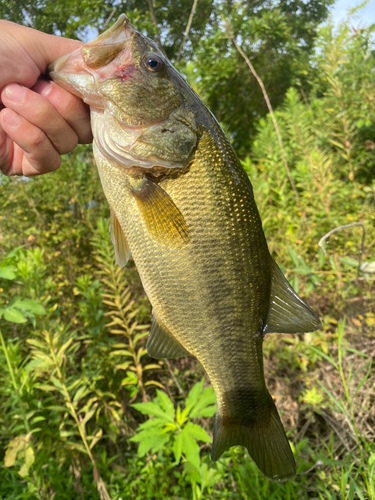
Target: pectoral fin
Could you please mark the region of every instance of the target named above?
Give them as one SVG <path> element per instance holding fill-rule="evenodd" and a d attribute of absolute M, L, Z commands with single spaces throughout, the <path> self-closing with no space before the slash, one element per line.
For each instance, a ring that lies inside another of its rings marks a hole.
<path fill-rule="evenodd" d="M 116 263 L 121 267 L 124 267 L 127 263 L 131 255 L 125 235 L 115 214 L 111 208 L 110 213 L 110 225 L 111 239 L 114 246 Z"/>
<path fill-rule="evenodd" d="M 163 243 L 189 242 L 190 238 L 185 219 L 169 195 L 158 185 L 146 178 L 139 180 L 137 186 L 134 181 L 134 185 L 132 191 L 142 215 L 146 223 L 148 230 L 154 238 L 159 240 Z"/>
<path fill-rule="evenodd" d="M 190 353 L 176 340 L 173 337 L 163 324 L 153 315 L 150 333 L 149 336 L 146 347 L 149 356 L 156 359 L 169 359 L 190 356 Z"/>
<path fill-rule="evenodd" d="M 303 333 L 315 331 L 321 327 L 321 323 L 319 318 L 309 306 L 303 302 L 290 285 L 275 262 L 273 260 L 272 269 L 271 294 L 270 301 L 270 306 L 266 325 L 263 331 L 264 334 L 269 333 Z"/>

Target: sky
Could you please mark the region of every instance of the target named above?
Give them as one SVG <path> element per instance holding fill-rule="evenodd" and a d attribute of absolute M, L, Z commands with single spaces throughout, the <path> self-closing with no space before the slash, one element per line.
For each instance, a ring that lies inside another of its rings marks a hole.
<path fill-rule="evenodd" d="M 360 0 L 337 0 L 331 9 L 333 20 L 336 26 L 341 21 L 345 20 L 347 14 L 350 9 L 356 6 L 360 3 Z M 357 18 L 353 24 L 356 29 L 359 25 L 364 26 L 368 26 L 375 23 L 375 0 L 369 0 L 366 6 L 357 13 Z"/>

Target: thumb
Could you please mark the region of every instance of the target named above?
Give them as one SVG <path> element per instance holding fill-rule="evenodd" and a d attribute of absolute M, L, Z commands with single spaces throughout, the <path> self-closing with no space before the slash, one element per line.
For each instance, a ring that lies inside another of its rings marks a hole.
<path fill-rule="evenodd" d="M 56 59 L 77 49 L 83 44 L 80 41 L 48 34 L 37 31 L 37 35 L 35 38 L 35 52 L 39 55 L 37 63 L 41 73 L 45 73 L 49 64 L 56 60 Z"/>
<path fill-rule="evenodd" d="M 70 53 L 79 48 L 83 43 L 79 41 L 53 35 L 49 35 L 36 30 L 31 30 L 34 32 L 32 38 L 32 45 L 34 53 L 34 60 L 42 74 L 46 72 L 48 65 L 60 57 Z"/>
<path fill-rule="evenodd" d="M 12 80 L 18 83 L 24 84 L 30 87 L 31 85 L 21 80 L 28 80 L 26 73 L 29 72 L 34 85 L 39 74 L 45 73 L 48 65 L 56 59 L 79 48 L 82 42 L 62 37 L 46 34 L 37 30 L 4 20 L 0 20 L 0 33 L 4 43 L 3 51 L 7 50 L 8 58 L 11 58 L 6 65 L 3 60 L 5 56 L 0 53 L 1 71 L 8 69 L 13 71 L 13 75 L 17 76 L 17 80 Z M 0 80 L 7 80 L 2 73 Z M 2 81 L 1 87 L 10 81 Z M 22 67 L 26 62 L 26 67 Z M 15 61 L 19 61 L 17 65 Z M 21 65 L 21 68 L 16 67 Z"/>

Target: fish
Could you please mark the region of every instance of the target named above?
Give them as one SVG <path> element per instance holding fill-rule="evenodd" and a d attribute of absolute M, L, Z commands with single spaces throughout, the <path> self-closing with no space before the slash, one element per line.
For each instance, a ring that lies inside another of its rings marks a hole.
<path fill-rule="evenodd" d="M 117 263 L 123 267 L 132 255 L 152 308 L 152 321 L 146 348 L 150 358 L 168 359 L 190 356 L 196 357 L 208 375 L 217 397 L 217 409 L 213 429 L 212 460 L 217 461 L 226 450 L 235 445 L 244 445 L 265 477 L 277 482 L 289 480 L 296 474 L 296 463 L 273 399 L 266 386 L 263 367 L 262 343 L 266 334 L 277 333 L 295 334 L 314 331 L 321 327 L 319 318 L 293 290 L 269 252 L 250 181 L 226 136 L 214 116 L 154 41 L 136 31 L 124 13 L 110 28 L 95 39 L 57 60 L 49 68 L 49 76 L 58 84 L 81 98 L 90 106 L 94 156 L 104 192 L 110 207 L 110 225 Z"/>

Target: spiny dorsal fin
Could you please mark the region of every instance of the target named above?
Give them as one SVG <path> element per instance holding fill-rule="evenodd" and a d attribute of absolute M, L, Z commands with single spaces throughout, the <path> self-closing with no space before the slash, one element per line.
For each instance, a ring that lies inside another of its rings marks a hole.
<path fill-rule="evenodd" d="M 138 185 L 133 187 L 132 192 L 137 202 L 138 206 L 147 225 L 148 230 L 153 237 L 165 243 L 189 242 L 190 238 L 185 219 L 169 195 L 157 184 L 146 178 L 138 181 Z"/>
<path fill-rule="evenodd" d="M 151 328 L 146 347 L 149 356 L 156 359 L 169 359 L 190 356 L 190 353 L 176 340 L 173 337 L 163 324 L 159 322 L 155 315 L 153 314 Z"/>
<path fill-rule="evenodd" d="M 131 255 L 125 235 L 115 214 L 111 208 L 110 213 L 110 225 L 111 239 L 114 246 L 116 263 L 121 267 L 124 267 L 127 263 Z"/>
<path fill-rule="evenodd" d="M 321 323 L 319 318 L 309 306 L 305 304 L 292 288 L 275 262 L 272 260 L 272 274 L 270 304 L 266 326 L 263 331 L 264 334 L 269 333 L 303 333 L 315 331 L 321 327 Z"/>

